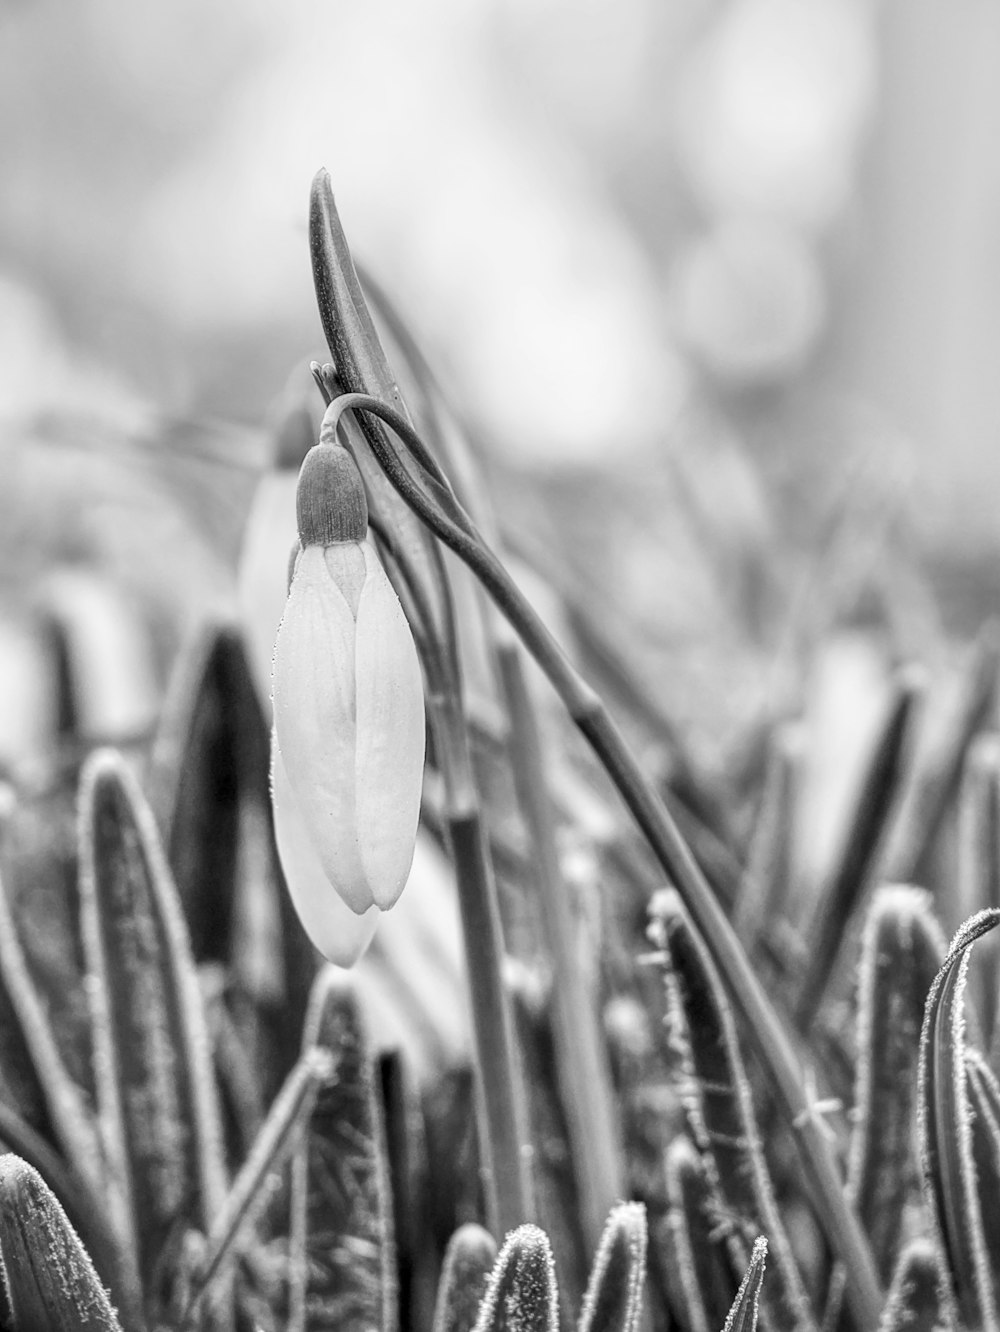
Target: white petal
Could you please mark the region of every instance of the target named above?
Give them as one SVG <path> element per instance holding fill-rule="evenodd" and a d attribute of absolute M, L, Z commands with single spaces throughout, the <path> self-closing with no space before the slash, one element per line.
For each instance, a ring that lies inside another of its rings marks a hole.
<path fill-rule="evenodd" d="M 355 622 L 347 603 L 329 573 L 320 547 L 307 547 L 298 558 L 296 573 L 275 644 L 273 685 L 274 725 L 290 786 L 329 881 L 358 915 L 373 904 L 358 844 L 358 828 L 355 795 Z"/>
<path fill-rule="evenodd" d="M 287 887 L 302 924 L 313 943 L 328 960 L 344 967 L 352 966 L 364 952 L 370 943 L 381 913 L 376 906 L 370 906 L 361 916 L 352 911 L 333 888 L 318 857 L 290 786 L 280 750 L 272 732 L 272 799 L 276 842 Z"/>
<path fill-rule="evenodd" d="M 419 814 L 425 745 L 424 701 L 420 668 L 411 632 L 396 596 L 373 550 L 364 548 L 369 572 L 362 592 L 357 617 L 356 672 L 357 710 L 357 813 L 360 852 L 374 902 L 386 911 L 402 893 L 411 864 Z"/>

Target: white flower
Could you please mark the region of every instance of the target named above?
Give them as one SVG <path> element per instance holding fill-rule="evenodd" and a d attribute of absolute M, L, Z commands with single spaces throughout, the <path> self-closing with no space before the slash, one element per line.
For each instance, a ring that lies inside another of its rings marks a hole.
<path fill-rule="evenodd" d="M 363 491 L 352 461 L 343 449 L 323 443 L 309 452 L 300 475 L 298 508 L 301 549 L 275 645 L 272 691 L 276 745 L 294 802 L 328 882 L 351 911 L 363 917 L 373 905 L 384 911 L 393 905 L 405 885 L 413 854 L 421 795 L 425 732 L 422 681 L 415 646 L 403 612 L 373 549 L 363 540 L 367 523 Z M 300 916 L 319 948 L 326 951 L 313 929 L 324 918 L 320 903 L 305 909 L 293 890 Z"/>

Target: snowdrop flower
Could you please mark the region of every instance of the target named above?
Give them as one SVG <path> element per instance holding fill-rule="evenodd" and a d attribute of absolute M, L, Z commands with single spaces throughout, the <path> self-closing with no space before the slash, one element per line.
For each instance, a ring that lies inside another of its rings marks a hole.
<path fill-rule="evenodd" d="M 425 736 L 422 682 L 415 646 L 401 607 L 372 547 L 366 542 L 367 508 L 361 478 L 350 455 L 335 443 L 322 443 L 309 451 L 298 478 L 297 513 L 300 544 L 288 599 L 275 644 L 273 678 L 275 750 L 273 779 L 277 814 L 281 816 L 286 779 L 289 804 L 299 816 L 329 886 L 323 893 L 304 879 L 290 889 L 300 915 L 315 944 L 328 955 L 343 905 L 367 923 L 373 919 L 371 908 L 390 909 L 404 887 L 411 864 L 419 815 Z"/>

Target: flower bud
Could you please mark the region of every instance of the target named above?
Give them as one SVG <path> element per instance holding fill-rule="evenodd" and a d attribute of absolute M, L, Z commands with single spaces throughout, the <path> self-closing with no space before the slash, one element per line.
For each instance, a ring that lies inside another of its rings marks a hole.
<path fill-rule="evenodd" d="M 397 900 L 409 873 L 419 814 L 425 738 L 422 680 L 412 636 L 398 601 L 373 549 L 357 534 L 362 516 L 354 484 L 361 485 L 352 461 L 344 450 L 322 444 L 309 453 L 300 475 L 298 508 L 301 549 L 275 645 L 272 693 L 276 742 L 293 797 L 330 884 L 353 912 L 362 916 L 373 904 L 386 911 Z"/>

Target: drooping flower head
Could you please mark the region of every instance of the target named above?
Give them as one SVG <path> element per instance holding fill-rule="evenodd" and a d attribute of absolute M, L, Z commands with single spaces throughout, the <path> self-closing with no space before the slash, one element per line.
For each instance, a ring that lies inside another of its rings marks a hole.
<path fill-rule="evenodd" d="M 402 891 L 411 863 L 419 813 L 425 738 L 422 680 L 414 642 L 398 600 L 367 537 L 367 508 L 362 481 L 351 456 L 327 432 L 305 458 L 298 480 L 297 511 L 300 546 L 275 647 L 272 692 L 277 763 L 332 890 L 359 917 L 373 906 L 388 910 Z M 297 903 L 301 918 L 319 948 L 329 954 L 316 929 L 317 905 Z"/>

